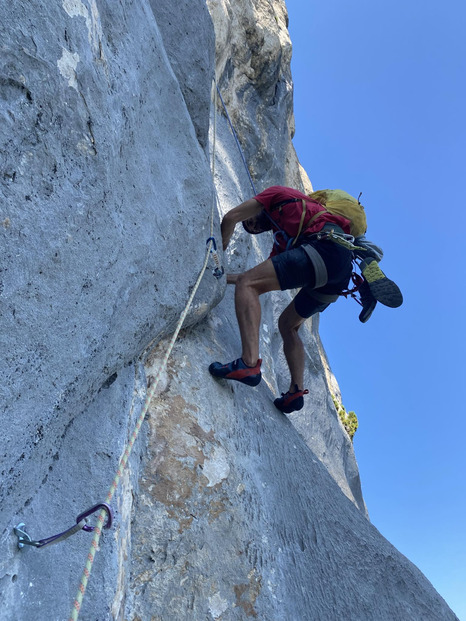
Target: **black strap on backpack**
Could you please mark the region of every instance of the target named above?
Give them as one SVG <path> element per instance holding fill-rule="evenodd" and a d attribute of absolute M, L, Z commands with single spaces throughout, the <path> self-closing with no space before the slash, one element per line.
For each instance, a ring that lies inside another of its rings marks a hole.
<path fill-rule="evenodd" d="M 292 199 L 287 199 L 272 205 L 270 208 L 270 212 L 276 211 L 286 204 L 290 203 L 294 203 L 300 201 L 300 198 L 294 198 Z M 289 239 L 290 237 L 285 231 L 278 226 L 278 225 L 268 213 L 264 208 L 263 212 L 272 224 L 273 226 L 277 228 L 280 233 L 286 238 L 284 239 Z"/>
<path fill-rule="evenodd" d="M 270 209 L 271 213 L 272 212 L 276 210 L 279 209 L 286 204 L 291 203 L 297 202 L 301 200 L 301 198 L 295 198 L 291 199 L 287 199 L 278 203 L 272 205 Z"/>

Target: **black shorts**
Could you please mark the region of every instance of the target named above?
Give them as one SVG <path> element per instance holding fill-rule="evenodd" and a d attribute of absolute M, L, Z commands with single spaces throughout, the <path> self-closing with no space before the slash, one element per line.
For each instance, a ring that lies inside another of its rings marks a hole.
<path fill-rule="evenodd" d="M 301 288 L 294 301 L 296 311 L 302 318 L 307 318 L 316 313 L 325 310 L 330 304 L 319 301 L 312 297 L 312 291 L 328 294 L 338 294 L 347 288 L 352 271 L 352 255 L 351 251 L 329 240 L 311 240 L 309 243 L 318 251 L 324 262 L 328 273 L 328 281 L 324 286 L 316 289 L 315 284 L 316 280 L 314 267 L 308 255 L 302 247 L 289 250 L 273 257 L 272 260 L 280 286 L 282 290 Z"/>

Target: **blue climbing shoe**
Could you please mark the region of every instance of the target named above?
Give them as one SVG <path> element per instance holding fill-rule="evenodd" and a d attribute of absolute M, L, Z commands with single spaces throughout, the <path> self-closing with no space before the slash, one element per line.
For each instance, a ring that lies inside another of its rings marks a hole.
<path fill-rule="evenodd" d="M 274 400 L 274 404 L 281 412 L 286 413 L 290 413 L 294 411 L 297 411 L 302 409 L 304 405 L 304 400 L 303 396 L 309 393 L 308 389 L 300 390 L 296 384 L 295 387 L 295 391 L 293 392 L 282 393 L 282 396 Z"/>
<path fill-rule="evenodd" d="M 231 380 L 235 380 L 250 386 L 257 386 L 261 380 L 261 371 L 260 371 L 262 360 L 259 359 L 254 367 L 250 367 L 245 364 L 242 358 L 237 358 L 239 359 L 226 364 L 222 364 L 219 362 L 213 362 L 209 367 L 209 371 L 211 375 L 217 378 L 221 378 Z"/>

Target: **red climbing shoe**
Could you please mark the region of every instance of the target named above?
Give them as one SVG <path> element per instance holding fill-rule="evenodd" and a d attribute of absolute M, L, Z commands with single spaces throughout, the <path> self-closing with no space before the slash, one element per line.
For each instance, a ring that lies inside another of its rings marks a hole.
<path fill-rule="evenodd" d="M 245 364 L 242 358 L 223 365 L 219 362 L 213 362 L 209 367 L 209 372 L 215 377 L 231 380 L 235 380 L 250 386 L 255 386 L 259 384 L 261 380 L 261 373 L 260 369 L 262 360 L 259 359 L 254 367 L 250 367 Z"/>
<path fill-rule="evenodd" d="M 274 404 L 281 412 L 286 413 L 290 413 L 294 411 L 301 410 L 304 405 L 304 401 L 303 396 L 309 393 L 308 389 L 300 390 L 296 384 L 295 387 L 295 391 L 293 392 L 282 393 L 281 397 L 274 400 Z"/>

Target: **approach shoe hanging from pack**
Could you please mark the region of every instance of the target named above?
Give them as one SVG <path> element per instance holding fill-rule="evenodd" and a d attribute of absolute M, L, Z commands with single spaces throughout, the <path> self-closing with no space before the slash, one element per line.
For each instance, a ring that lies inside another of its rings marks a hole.
<path fill-rule="evenodd" d="M 359 315 L 359 320 L 363 323 L 367 322 L 372 314 L 378 301 L 374 297 L 366 280 L 364 280 L 360 286 L 359 291 L 361 301 L 362 309 Z"/>
<path fill-rule="evenodd" d="M 398 286 L 392 280 L 388 279 L 379 266 L 376 259 L 369 257 L 362 261 L 359 266 L 364 277 L 367 282 L 371 292 L 375 299 L 386 306 L 394 308 L 398 307 L 402 304 L 403 300 L 402 294 Z"/>
<path fill-rule="evenodd" d="M 237 358 L 239 359 L 226 364 L 222 364 L 219 362 L 213 362 L 209 367 L 209 372 L 215 377 L 231 380 L 235 380 L 250 386 L 257 386 L 261 380 L 261 371 L 260 371 L 262 360 L 259 359 L 254 367 L 250 367 L 245 364 L 242 358 Z"/>
<path fill-rule="evenodd" d="M 282 396 L 274 400 L 274 404 L 281 412 L 286 413 L 290 413 L 294 411 L 297 411 L 302 409 L 304 405 L 304 400 L 303 396 L 309 393 L 308 389 L 299 390 L 297 385 L 295 385 L 295 391 L 293 392 L 282 393 Z"/>

